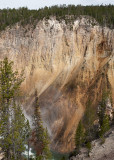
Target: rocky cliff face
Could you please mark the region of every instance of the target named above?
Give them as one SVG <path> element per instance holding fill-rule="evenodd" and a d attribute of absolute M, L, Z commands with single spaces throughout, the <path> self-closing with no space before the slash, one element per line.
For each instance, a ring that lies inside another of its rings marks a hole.
<path fill-rule="evenodd" d="M 35 97 L 35 90 L 37 90 L 39 98 L 44 125 L 48 127 L 48 129 L 51 139 L 51 145 L 52 149 L 61 152 L 68 152 L 72 150 L 74 146 L 73 140 L 75 131 L 79 121 L 83 115 L 88 97 L 92 100 L 94 107 L 101 98 L 102 91 L 105 87 L 111 89 L 112 93 L 112 97 L 114 97 L 114 85 L 113 81 L 114 77 L 114 66 L 113 62 L 114 46 L 114 30 L 110 30 L 109 28 L 103 28 L 97 25 L 92 26 L 87 18 L 82 17 L 73 22 L 75 23 L 66 25 L 64 21 L 60 22 L 53 18 L 49 20 L 45 20 L 38 22 L 36 27 L 28 25 L 23 27 L 18 24 L 12 27 L 13 28 L 8 28 L 0 33 L 0 59 L 6 56 L 11 60 L 15 61 L 14 62 L 15 69 L 18 69 L 19 71 L 24 70 L 25 80 L 22 86 L 23 91 L 25 96 L 23 100 L 23 105 L 29 117 L 31 116 L 32 112 L 33 104 Z"/>

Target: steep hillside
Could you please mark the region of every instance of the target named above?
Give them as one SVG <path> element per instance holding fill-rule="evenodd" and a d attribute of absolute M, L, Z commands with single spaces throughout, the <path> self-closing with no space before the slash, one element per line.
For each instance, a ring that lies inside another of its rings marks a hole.
<path fill-rule="evenodd" d="M 0 33 L 0 59 L 3 59 L 6 55 L 10 60 L 14 60 L 14 67 L 20 71 L 24 70 L 25 80 L 21 88 L 24 92 L 22 100 L 24 109 L 25 108 L 27 114 L 31 119 L 33 105 L 35 97 L 35 91 L 37 90 L 39 98 L 44 125 L 47 126 L 51 140 L 51 149 L 61 152 L 67 152 L 71 151 L 74 147 L 74 133 L 79 121 L 83 115 L 86 105 L 88 98 L 91 99 L 94 108 L 96 107 L 101 97 L 103 89 L 107 88 L 112 91 L 112 100 L 114 97 L 114 82 L 113 84 L 114 76 L 114 64 L 113 60 L 114 52 L 114 30 L 106 27 L 100 27 L 95 20 L 94 23 L 94 27 L 87 17 L 82 16 L 76 19 L 73 23 L 66 24 L 64 20 L 60 22 L 53 17 L 48 20 L 42 20 L 37 23 L 36 28 L 32 25 L 29 24 L 23 27 L 18 23 L 10 28 L 8 28 Z"/>
<path fill-rule="evenodd" d="M 89 160 L 113 160 L 114 158 L 114 127 L 111 127 L 113 128 L 109 130 L 105 135 L 105 141 L 102 145 L 101 139 L 94 140 L 92 143 L 92 148 L 89 154 L 89 155 L 88 157 L 88 152 L 87 148 L 82 148 L 80 154 L 79 154 L 75 157 L 71 157 L 70 160 L 82 160 L 80 159 Z"/>

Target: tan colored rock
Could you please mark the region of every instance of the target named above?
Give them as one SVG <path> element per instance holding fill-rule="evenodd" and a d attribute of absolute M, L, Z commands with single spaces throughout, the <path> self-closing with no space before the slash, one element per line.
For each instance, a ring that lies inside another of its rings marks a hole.
<path fill-rule="evenodd" d="M 81 19 L 78 18 L 73 25 L 73 30 L 69 30 L 71 25 L 66 25 L 64 21 L 60 23 L 53 18 L 46 20 L 40 21 L 37 25 L 35 29 L 29 25 L 24 28 L 18 24 L 12 27 L 13 28 L 8 28 L 0 33 L 0 59 L 2 59 L 7 55 L 9 59 L 14 61 L 14 68 L 20 70 L 18 71 L 24 70 L 25 80 L 22 86 L 22 89 L 24 93 L 24 98 L 23 105 L 28 115 L 31 116 L 33 106 L 35 90 L 37 89 L 44 123 L 44 125 L 48 127 L 48 130 L 52 141 L 51 145 L 52 149 L 62 152 L 69 152 L 74 148 L 74 144 L 73 140 L 75 131 L 79 121 L 84 113 L 86 101 L 90 97 L 94 105 L 96 104 L 101 97 L 102 91 L 105 86 L 110 82 L 112 91 L 112 95 L 114 98 L 114 69 L 113 71 L 114 63 L 113 59 L 114 51 L 114 30 L 107 28 L 103 28 L 97 25 L 93 26 L 87 22 L 87 19 L 82 17 Z"/>

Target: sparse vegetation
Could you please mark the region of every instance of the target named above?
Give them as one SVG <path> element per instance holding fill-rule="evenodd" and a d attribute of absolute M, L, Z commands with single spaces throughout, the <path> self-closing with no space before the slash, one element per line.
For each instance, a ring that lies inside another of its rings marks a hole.
<path fill-rule="evenodd" d="M 108 89 L 107 91 L 103 91 L 102 98 L 101 102 L 99 103 L 98 112 L 97 114 L 95 110 L 94 110 L 92 106 L 92 102 L 89 100 L 88 100 L 85 113 L 84 116 L 80 122 L 76 131 L 75 140 L 76 149 L 74 153 L 73 151 L 73 155 L 75 154 L 76 156 L 79 152 L 81 147 L 83 146 L 87 147 L 88 151 L 88 157 L 92 147 L 91 144 L 91 142 L 96 139 L 99 138 L 101 139 L 101 143 L 102 145 L 105 141 L 105 136 L 104 136 L 106 132 L 110 129 L 111 120 L 107 114 L 106 109 L 107 111 L 107 100 L 110 99 L 110 93 Z M 94 121 L 97 120 L 97 125 L 94 124 Z M 113 122 L 113 119 L 112 120 Z"/>

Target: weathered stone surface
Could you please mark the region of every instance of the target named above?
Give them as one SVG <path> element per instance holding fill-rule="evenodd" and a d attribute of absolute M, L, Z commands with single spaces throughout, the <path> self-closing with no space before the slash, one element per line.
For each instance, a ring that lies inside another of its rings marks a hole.
<path fill-rule="evenodd" d="M 86 18 L 78 19 L 72 24 L 66 26 L 65 21 L 59 22 L 53 18 L 52 19 L 40 21 L 37 25 L 35 29 L 29 25 L 24 28 L 18 24 L 12 27 L 13 28 L 8 28 L 0 33 L 0 59 L 2 59 L 7 55 L 9 59 L 14 61 L 14 68 L 20 70 L 18 71 L 24 70 L 25 78 L 22 88 L 25 97 L 23 99 L 23 105 L 29 117 L 32 113 L 35 91 L 36 89 L 38 92 L 40 105 L 44 123 L 44 125 L 48 127 L 48 130 L 52 141 L 51 145 L 52 149 L 62 152 L 68 152 L 72 150 L 74 146 L 73 140 L 74 136 L 75 130 L 80 119 L 84 113 L 86 102 L 89 96 L 94 104 L 94 106 L 101 97 L 102 91 L 105 86 L 109 86 L 109 82 L 112 91 L 112 95 L 114 98 L 114 69 L 113 71 L 114 64 L 113 60 L 114 50 L 114 30 L 110 30 L 109 28 L 103 28 L 97 25 L 93 27 Z"/>
<path fill-rule="evenodd" d="M 92 143 L 92 149 L 89 155 L 89 157 L 87 156 L 88 154 L 88 150 L 86 148 L 82 148 L 81 151 L 80 155 L 75 156 L 77 157 L 73 157 L 69 160 L 82 160 L 80 159 L 87 160 L 113 160 L 114 158 L 114 136 L 113 132 L 114 130 L 114 126 L 113 128 L 109 130 L 105 136 L 105 140 L 104 144 L 101 143 L 101 139 L 94 140 Z"/>

